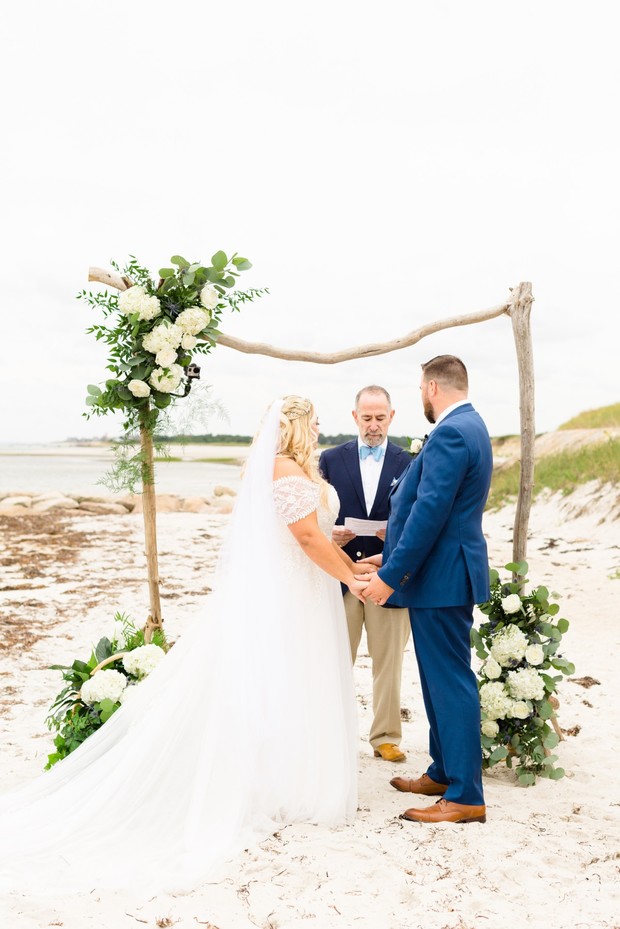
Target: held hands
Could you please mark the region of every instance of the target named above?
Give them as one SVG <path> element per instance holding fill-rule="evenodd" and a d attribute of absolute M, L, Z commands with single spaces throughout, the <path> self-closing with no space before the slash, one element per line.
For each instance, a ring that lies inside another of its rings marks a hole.
<path fill-rule="evenodd" d="M 362 594 L 367 582 L 356 579 L 349 584 L 348 583 L 348 588 L 353 595 L 359 599 L 362 603 L 366 602 L 365 598 Z"/>
<path fill-rule="evenodd" d="M 368 573 L 355 575 L 356 579 L 364 583 L 363 593 L 364 597 L 377 605 L 383 605 L 388 599 L 393 592 L 393 589 L 383 582 L 376 572 L 382 564 L 382 554 L 377 554 L 360 560 L 357 564 Z"/>
<path fill-rule="evenodd" d="M 381 580 L 375 569 L 375 573 L 363 575 L 356 575 L 355 578 L 363 583 L 363 595 L 366 600 L 369 600 L 379 606 L 384 605 L 391 595 L 394 589 L 390 587 Z"/>

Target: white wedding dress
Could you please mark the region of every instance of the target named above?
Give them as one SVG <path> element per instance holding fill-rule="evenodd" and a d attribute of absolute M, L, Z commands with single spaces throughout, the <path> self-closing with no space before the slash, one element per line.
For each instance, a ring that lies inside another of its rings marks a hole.
<path fill-rule="evenodd" d="M 320 505 L 320 486 L 304 478 L 288 477 L 272 482 L 281 400 L 271 407 L 251 453 L 221 556 L 213 594 L 207 598 L 205 611 L 114 716 L 76 751 L 45 774 L 0 799 L 0 889 L 42 893 L 124 887 L 151 892 L 191 890 L 212 873 L 215 866 L 287 824 L 300 821 L 333 824 L 350 821 L 356 809 L 357 725 L 350 652 L 340 586 L 306 557 L 286 525 L 316 510 L 321 529 L 329 536 L 338 512 L 337 496 L 331 487 L 327 506 Z"/>

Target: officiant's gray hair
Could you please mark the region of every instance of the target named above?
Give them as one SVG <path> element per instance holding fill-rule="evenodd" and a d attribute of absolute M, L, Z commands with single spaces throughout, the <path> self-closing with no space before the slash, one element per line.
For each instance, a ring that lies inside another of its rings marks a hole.
<path fill-rule="evenodd" d="M 387 390 L 381 386 L 377 385 L 369 385 L 359 390 L 355 398 L 355 407 L 357 410 L 361 396 L 366 393 L 379 393 L 385 396 L 389 406 L 391 409 L 391 397 Z"/>
<path fill-rule="evenodd" d="M 425 382 L 433 380 L 445 387 L 460 391 L 468 391 L 468 376 L 466 366 L 459 357 L 451 355 L 439 355 L 421 365 Z"/>

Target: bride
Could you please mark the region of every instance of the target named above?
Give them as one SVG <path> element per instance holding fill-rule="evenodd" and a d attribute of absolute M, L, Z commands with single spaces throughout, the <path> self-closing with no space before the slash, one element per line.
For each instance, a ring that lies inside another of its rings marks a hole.
<path fill-rule="evenodd" d="M 356 809 L 356 715 L 351 663 L 339 580 L 359 597 L 364 584 L 355 581 L 351 560 L 328 540 L 339 509 L 336 492 L 319 477 L 314 458 L 319 426 L 311 401 L 290 395 L 273 403 L 253 444 L 204 614 L 179 640 L 167 656 L 102 728 L 49 772 L 0 799 L 0 889 L 68 892 L 101 887 L 177 891 L 194 889 L 220 863 L 287 824 L 299 821 L 332 824 L 350 821 Z"/>

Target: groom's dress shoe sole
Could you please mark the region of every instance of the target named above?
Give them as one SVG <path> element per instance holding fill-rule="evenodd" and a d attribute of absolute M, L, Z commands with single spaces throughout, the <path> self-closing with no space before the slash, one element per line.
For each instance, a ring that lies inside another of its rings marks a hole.
<path fill-rule="evenodd" d="M 440 799 L 433 806 L 423 809 L 414 808 L 406 810 L 399 818 L 406 821 L 434 824 L 432 823 L 448 822 L 459 824 L 475 822 L 486 823 L 486 807 L 482 805 L 466 805 Z"/>
<path fill-rule="evenodd" d="M 427 774 L 423 774 L 420 778 L 414 779 L 407 779 L 399 777 L 393 778 L 390 782 L 391 786 L 401 792 L 408 792 L 428 796 L 442 796 L 448 788 L 448 785 L 441 784 L 432 780 Z"/>

